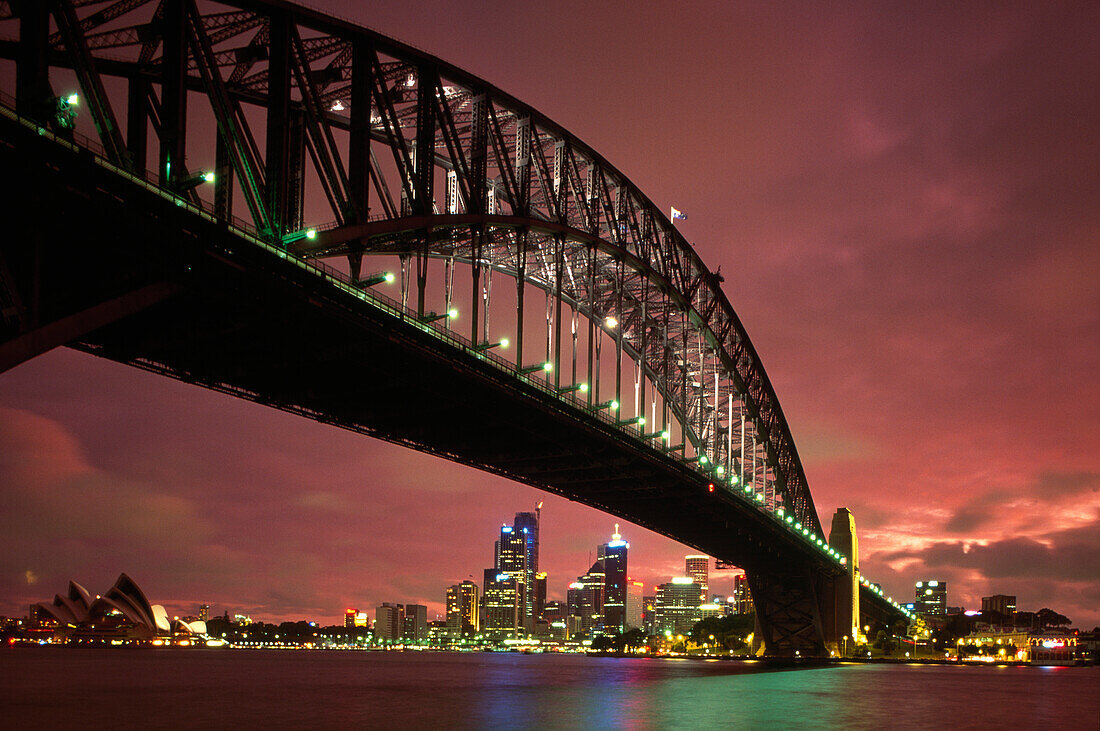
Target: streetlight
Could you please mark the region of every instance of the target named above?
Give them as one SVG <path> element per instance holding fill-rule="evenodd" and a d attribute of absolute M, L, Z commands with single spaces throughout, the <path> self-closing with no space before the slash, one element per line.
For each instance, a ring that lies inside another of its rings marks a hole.
<path fill-rule="evenodd" d="M 362 287 L 368 287 L 383 283 L 393 283 L 395 280 L 395 275 L 391 272 L 381 272 L 367 276 L 359 280 L 357 284 Z"/>

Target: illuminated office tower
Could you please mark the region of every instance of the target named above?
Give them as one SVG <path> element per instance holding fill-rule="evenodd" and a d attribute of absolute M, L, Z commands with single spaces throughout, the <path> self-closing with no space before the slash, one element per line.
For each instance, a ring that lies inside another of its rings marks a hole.
<path fill-rule="evenodd" d="M 543 619 L 544 610 L 547 600 L 547 584 L 548 576 L 546 572 L 539 572 L 535 574 L 534 597 L 534 607 L 536 620 Z"/>
<path fill-rule="evenodd" d="M 694 583 L 699 587 L 702 601 L 708 601 L 709 585 L 709 557 L 704 555 L 689 555 L 685 557 L 685 574 L 693 579 Z"/>
<path fill-rule="evenodd" d="M 358 610 L 354 608 L 347 608 L 345 614 L 345 628 L 351 629 L 355 627 L 355 618 Z"/>
<path fill-rule="evenodd" d="M 447 587 L 445 595 L 445 610 L 447 633 L 449 637 L 458 637 L 462 636 L 461 596 L 461 588 L 458 584 Z"/>
<path fill-rule="evenodd" d="M 749 583 L 746 575 L 742 573 L 734 576 L 734 587 L 733 598 L 734 612 L 738 614 L 746 614 L 753 613 L 754 611 Z"/>
<path fill-rule="evenodd" d="M 947 599 L 946 581 L 936 580 L 916 582 L 914 607 L 918 613 L 929 615 L 946 615 Z"/>
<path fill-rule="evenodd" d="M 644 627 L 644 615 L 645 605 L 643 593 L 644 593 L 644 584 L 641 582 L 632 581 L 628 578 L 626 587 L 625 624 L 627 628 L 638 628 L 640 629 Z"/>
<path fill-rule="evenodd" d="M 607 632 L 623 632 L 625 628 L 627 557 L 629 545 L 618 532 L 618 523 L 612 538 L 608 543 L 598 546 L 597 551 L 598 562 L 602 563 L 604 576 L 603 626 Z"/>
<path fill-rule="evenodd" d="M 514 526 L 503 525 L 500 530 L 500 536 L 495 545 L 495 574 L 504 574 L 512 578 L 519 592 L 520 610 L 520 626 L 529 632 L 533 626 L 533 617 L 527 612 L 528 548 L 527 540 L 528 532 Z"/>
<path fill-rule="evenodd" d="M 468 637 L 477 634 L 480 629 L 480 606 L 478 586 L 473 581 L 466 580 L 458 584 L 449 587 L 447 591 L 447 624 L 452 636 Z"/>
<path fill-rule="evenodd" d="M 567 597 L 570 617 L 576 619 L 576 630 L 571 630 L 571 634 L 587 633 L 603 624 L 605 580 L 603 562 L 597 559 L 585 575 L 578 577 L 577 581 L 569 586 Z"/>
<path fill-rule="evenodd" d="M 209 605 L 205 603 L 201 603 L 199 608 L 198 619 L 202 621 L 205 621 L 209 620 Z"/>
<path fill-rule="evenodd" d="M 669 582 L 658 585 L 655 601 L 655 614 L 654 629 L 656 633 L 663 633 L 671 635 L 687 634 L 700 618 L 701 590 L 691 577 L 675 577 Z"/>
<path fill-rule="evenodd" d="M 525 537 L 526 545 L 526 571 L 523 580 L 525 587 L 524 607 L 525 617 L 525 625 L 530 629 L 533 625 L 533 621 L 539 618 L 537 594 L 536 577 L 539 572 L 539 527 L 542 502 L 538 502 L 534 512 L 519 512 L 515 514 L 513 529 Z"/>
<path fill-rule="evenodd" d="M 524 635 L 522 606 L 523 587 L 513 576 L 493 569 L 486 569 L 484 573 L 483 616 L 482 633 L 490 639 L 499 641 Z"/>

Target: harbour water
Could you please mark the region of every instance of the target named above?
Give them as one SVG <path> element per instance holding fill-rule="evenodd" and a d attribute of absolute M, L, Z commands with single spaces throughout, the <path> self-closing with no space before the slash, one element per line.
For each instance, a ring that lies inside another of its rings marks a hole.
<path fill-rule="evenodd" d="M 43 648 L 0 650 L 0 718 L 5 728 L 229 728 L 630 728 L 1074 728 L 1100 729 L 1100 667 L 1070 668 L 891 665 L 852 665 L 776 670 L 762 663 L 648 658 L 603 658 L 548 654 L 228 650 Z"/>

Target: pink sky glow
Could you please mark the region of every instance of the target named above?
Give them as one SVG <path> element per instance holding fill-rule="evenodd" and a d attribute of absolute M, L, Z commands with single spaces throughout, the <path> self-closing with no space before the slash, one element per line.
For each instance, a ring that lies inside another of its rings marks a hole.
<path fill-rule="evenodd" d="M 486 79 L 535 107 L 586 141 L 658 203 L 690 214 L 678 226 L 711 268 L 721 267 L 727 293 L 767 368 L 796 440 L 823 523 L 839 505 L 855 512 L 864 571 L 897 600 L 910 600 L 917 579 L 947 580 L 950 604 L 979 609 L 982 594 L 1016 594 L 1020 609 L 1055 608 L 1086 629 L 1100 624 L 1100 43 L 1100 3 L 861 4 L 703 2 L 622 4 L 311 0 L 313 5 L 411 43 Z M 542 559 L 551 597 L 559 600 L 619 519 L 553 496 L 438 459 L 61 348 L 0 376 L 0 614 L 20 615 L 75 580 L 101 592 L 124 570 L 169 611 L 192 614 L 200 602 L 268 621 L 304 618 L 337 623 L 346 606 L 370 610 L 385 600 L 429 605 L 429 619 L 442 610 L 444 587 L 490 566 L 499 525 L 544 499 Z M 683 571 L 684 546 L 625 523 L 632 576 L 651 586 Z M 733 588 L 727 574 L 712 583 L 719 593 Z"/>

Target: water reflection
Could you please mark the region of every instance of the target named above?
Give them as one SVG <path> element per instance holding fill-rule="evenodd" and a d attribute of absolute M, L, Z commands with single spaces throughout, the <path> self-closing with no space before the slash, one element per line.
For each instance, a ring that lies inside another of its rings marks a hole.
<path fill-rule="evenodd" d="M 1100 712 L 1100 668 L 1053 669 L 898 665 L 850 665 L 780 671 L 761 663 L 480 653 L 466 654 L 196 650 L 29 649 L 0 651 L 0 714 L 8 727 L 53 726 L 80 718 L 84 725 L 121 727 L 240 726 L 332 728 L 396 726 L 446 728 L 878 728 L 901 725 L 917 728 L 1011 726 L 1044 727 L 1094 727 Z"/>

